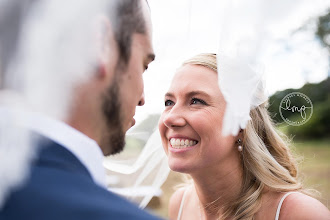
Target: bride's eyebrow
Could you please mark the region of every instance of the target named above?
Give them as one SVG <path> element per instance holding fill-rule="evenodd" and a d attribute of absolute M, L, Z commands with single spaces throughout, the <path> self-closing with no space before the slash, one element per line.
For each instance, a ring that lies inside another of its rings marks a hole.
<path fill-rule="evenodd" d="M 171 93 L 167 92 L 164 97 L 166 98 L 167 97 L 173 97 L 175 96 Z"/>
<path fill-rule="evenodd" d="M 192 97 L 197 95 L 201 95 L 206 97 L 210 97 L 211 96 L 207 93 L 203 91 L 197 90 L 193 90 L 195 91 L 192 91 L 186 94 L 186 97 Z M 175 97 L 173 93 L 168 92 L 165 94 L 165 98 L 168 97 Z"/>
<path fill-rule="evenodd" d="M 186 96 L 192 97 L 193 96 L 200 95 L 208 97 L 211 96 L 209 94 L 203 91 L 197 90 L 189 92 Z"/>

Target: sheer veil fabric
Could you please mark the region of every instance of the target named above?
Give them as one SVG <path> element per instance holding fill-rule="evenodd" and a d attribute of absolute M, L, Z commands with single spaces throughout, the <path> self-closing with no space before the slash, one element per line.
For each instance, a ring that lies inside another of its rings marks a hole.
<path fill-rule="evenodd" d="M 218 48 L 214 48 L 217 54 L 219 86 L 227 103 L 224 119 L 223 130 L 223 135 L 237 135 L 240 129 L 244 129 L 250 118 L 249 114 L 250 110 L 266 101 L 268 97 L 265 82 L 265 71 L 261 55 L 267 44 L 270 35 L 276 35 L 276 23 L 287 19 L 282 14 L 290 14 L 296 6 L 294 1 L 286 8 L 287 0 L 276 1 L 277 7 L 273 8 L 270 0 L 254 0 L 250 1 L 240 0 L 219 1 L 224 4 L 221 11 L 215 11 L 220 15 L 217 27 L 212 25 L 211 29 L 220 29 Z M 49 7 L 45 4 L 40 6 L 50 9 L 49 13 L 40 13 L 46 18 L 34 15 L 28 24 L 33 24 L 33 18 L 43 21 L 42 26 L 35 26 L 26 30 L 22 39 L 31 40 L 28 45 L 20 45 L 23 50 L 23 63 L 15 63 L 17 69 L 32 74 L 32 78 L 24 78 L 28 75 L 16 75 L 13 79 L 25 79 L 17 82 L 21 84 L 26 84 L 31 90 L 22 93 L 21 95 L 28 100 L 35 98 L 41 98 L 42 108 L 47 107 L 44 111 L 56 116 L 61 115 L 61 109 L 54 112 L 55 106 L 66 106 L 67 102 L 62 103 L 61 98 L 65 97 L 63 90 L 69 89 L 73 82 L 83 76 L 76 76 L 69 79 L 65 78 L 77 67 L 85 69 L 90 59 L 94 58 L 92 53 L 87 53 L 78 48 L 85 44 L 80 37 L 77 42 L 74 37 L 58 50 L 68 48 L 69 50 L 60 51 L 68 62 L 66 71 L 54 67 L 62 66 L 58 61 L 59 53 L 49 53 L 61 38 L 49 38 L 54 42 L 45 42 L 35 37 L 41 34 L 54 34 L 62 31 L 67 32 L 80 15 L 75 16 L 75 4 L 88 15 L 91 9 L 104 8 L 106 0 L 92 1 L 71 0 L 66 2 L 64 7 L 55 0 L 34 0 L 35 2 L 47 2 L 55 7 Z M 114 157 L 104 159 L 104 165 L 108 173 L 108 183 L 109 189 L 138 203 L 141 208 L 145 207 L 153 196 L 160 194 L 159 189 L 166 179 L 169 173 L 166 156 L 163 150 L 158 131 L 157 129 L 145 143 L 142 151 L 132 159 L 128 160 Z M 9 112 L 5 109 L 13 106 L 4 101 L 12 96 L 1 92 L 0 99 L 0 139 L 0 208 L 5 198 L 13 188 L 23 182 L 23 177 L 28 175 L 28 167 L 35 154 L 36 150 L 29 145 L 29 137 L 25 138 L 25 131 L 17 131 L 15 126 L 25 121 L 20 113 Z M 35 88 L 33 82 L 40 77 L 46 78 L 63 72 L 62 80 L 55 80 L 50 77 L 47 84 L 42 88 Z M 8 9 L 10 5 L 22 0 L 0 0 L 0 29 L 3 24 L 4 8 Z M 52 94 L 57 94 L 43 102 L 45 97 L 40 97 L 44 89 L 50 89 L 49 85 L 54 85 L 55 89 Z M 72 58 L 83 54 L 88 54 L 83 62 L 74 63 Z M 69 14 L 74 19 L 67 23 L 64 16 Z M 191 48 L 196 47 L 201 42 L 192 42 Z M 53 31 L 44 32 L 46 27 L 51 27 Z M 140 138 L 141 133 L 135 135 L 131 134 L 136 138 Z M 85 36 L 77 31 L 75 36 Z M 48 50 L 48 57 L 42 56 Z M 192 6 L 193 0 L 186 1 Z M 59 82 L 64 88 L 55 85 Z M 17 139 L 17 134 L 24 138 Z M 0 39 L 4 36 L 0 32 Z M 209 35 L 203 31 L 202 35 Z M 0 45 L 0 52 L 4 45 Z M 19 109 L 27 108 L 25 105 Z M 99 1 L 100 5 L 94 5 Z M 72 54 L 75 50 L 78 54 Z M 24 62 L 31 64 L 26 66 Z M 58 14 L 62 18 L 57 18 Z M 33 0 L 24 0 L 28 2 Z"/>
<path fill-rule="evenodd" d="M 100 0 L 95 2 L 75 0 L 65 1 L 65 8 L 62 1 L 50 0 L 0 0 L 0 159 L 1 163 L 0 170 L 0 210 L 11 192 L 24 183 L 29 175 L 30 166 L 38 151 L 37 147 L 34 147 L 28 128 L 32 122 L 26 120 L 25 113 L 30 112 L 39 112 L 60 120 L 64 118 L 71 100 L 70 93 L 76 83 L 91 76 L 86 73 L 96 56 L 90 44 L 85 43 L 92 37 L 85 33 L 91 25 L 91 17 L 109 7 L 116 0 Z"/>
<path fill-rule="evenodd" d="M 71 98 L 66 96 L 77 81 L 84 80 L 86 76 L 85 71 L 91 60 L 96 59 L 92 49 L 85 47 L 88 35 L 82 34 L 91 15 L 107 6 L 109 1 L 103 0 L 98 2 L 71 0 L 66 2 L 66 7 L 54 0 L 23 0 L 27 4 L 22 4 L 21 0 L 0 0 L 1 19 L 0 23 L 2 31 L 0 35 L 1 42 L 0 51 L 9 45 L 16 47 L 17 54 L 11 56 L 2 71 L 10 72 L 11 79 L 0 78 L 2 85 L 5 80 L 9 89 L 13 88 L 19 93 L 14 97 L 9 93 L 4 92 L 5 88 L 1 88 L 0 149 L 1 164 L 0 169 L 0 207 L 11 190 L 23 183 L 25 178 L 28 174 L 29 166 L 37 151 L 32 146 L 25 130 L 18 127 L 25 124 L 24 115 L 20 111 L 38 109 L 55 118 L 65 118 L 64 112 Z M 111 158 L 105 160 L 104 165 L 108 171 L 109 181 L 109 189 L 138 203 L 141 208 L 145 207 L 153 196 L 159 194 L 159 189 L 166 179 L 169 172 L 166 156 L 163 151 L 158 131 L 155 131 L 149 138 L 140 154 L 133 160 L 119 160 Z M 228 104 L 226 112 L 224 130 L 226 134 L 235 134 L 240 128 L 244 128 L 247 120 L 249 120 L 248 114 L 252 100 L 256 100 L 256 90 L 264 86 L 260 83 L 261 74 L 243 62 L 232 54 L 223 53 L 223 48 L 219 48 L 219 83 Z M 10 36 L 1 35 L 12 27 L 10 14 L 4 12 L 16 7 L 21 11 L 22 17 L 16 22 L 21 22 L 16 33 Z M 63 38 L 62 34 L 66 32 L 71 29 L 72 33 L 69 38 Z M 29 5 L 32 1 L 34 5 L 33 10 L 29 10 L 21 5 Z M 18 101 L 21 105 L 16 105 L 14 100 L 24 99 L 24 102 Z M 51 97 L 42 96 L 45 89 Z M 18 36 L 17 41 L 6 41 L 5 37 L 11 40 Z M 36 83 L 41 79 L 46 82 L 42 85 Z M 74 62 L 74 57 L 80 57 L 80 61 Z M 234 45 L 224 41 L 222 45 Z M 83 73 L 75 76 L 71 73 Z M 60 41 L 61 47 L 57 46 Z M 222 36 L 227 36 L 228 32 Z M 243 93 L 247 97 L 242 97 Z"/>
<path fill-rule="evenodd" d="M 269 98 L 266 93 L 265 76 L 264 68 L 260 54 L 266 50 L 268 32 L 264 23 L 267 0 L 253 0 L 248 3 L 241 0 L 235 1 L 225 1 L 223 7 L 223 15 L 220 24 L 220 39 L 217 57 L 218 71 L 218 81 L 220 89 L 223 94 L 227 104 L 224 119 L 222 135 L 231 135 L 236 136 L 240 129 L 244 129 L 247 123 L 250 118 L 249 114 L 250 110 L 265 102 Z"/>
<path fill-rule="evenodd" d="M 33 160 L 37 151 L 31 143 L 31 138 L 27 130 L 22 126 L 27 123 L 17 106 L 12 106 L 13 100 L 17 99 L 16 95 L 7 93 L 0 95 L 0 135 L 0 156 L 1 160 L 0 173 L 0 209 L 4 204 L 5 200 L 9 195 L 12 190 L 24 183 L 24 180 L 29 176 L 29 165 Z M 9 100 L 11 107 L 5 106 L 3 105 L 7 105 L 6 100 Z"/>
<path fill-rule="evenodd" d="M 107 170 L 109 190 L 119 194 L 138 204 L 140 208 L 145 208 L 151 199 L 155 196 L 161 196 L 160 188 L 167 178 L 170 170 L 167 163 L 167 157 L 163 150 L 159 132 L 156 130 L 151 134 L 141 152 L 137 158 L 129 159 L 121 159 L 110 157 L 105 159 L 103 163 Z M 127 135 L 131 138 L 140 138 L 136 135 L 141 135 L 141 131 L 136 134 Z"/>
<path fill-rule="evenodd" d="M 228 0 L 223 7 L 225 12 L 221 19 L 226 21 L 218 27 L 221 29 L 219 48 L 217 55 L 219 87 L 223 94 L 227 104 L 224 118 L 223 131 L 223 135 L 237 135 L 240 129 L 244 129 L 250 117 L 249 115 L 250 109 L 254 108 L 267 100 L 267 96 L 265 90 L 265 81 L 263 65 L 258 60 L 258 55 L 264 46 L 263 42 L 258 35 L 263 31 L 262 26 L 259 21 L 261 13 L 256 13 L 257 16 L 250 19 L 248 23 L 238 15 L 244 8 L 246 3 L 232 4 Z M 105 159 L 104 166 L 108 169 L 110 189 L 138 203 L 141 208 L 144 208 L 152 197 L 157 195 L 157 191 L 166 179 L 169 172 L 167 162 L 167 158 L 163 151 L 158 131 L 155 131 L 150 137 L 142 151 L 134 161 L 109 158 Z M 247 32 L 237 33 L 236 28 L 243 28 L 245 24 L 251 29 Z M 255 0 L 255 3 L 262 3 L 262 0 Z M 226 12 L 237 12 L 232 14 Z M 192 57 L 197 54 L 191 54 Z"/>
<path fill-rule="evenodd" d="M 218 80 L 220 89 L 227 103 L 224 118 L 222 135 L 231 135 L 236 136 L 240 129 L 245 129 L 247 122 L 251 119 L 249 115 L 250 110 L 267 101 L 268 97 L 265 93 L 265 84 L 263 70 L 253 68 L 249 63 L 233 58 L 228 57 L 221 55 L 217 55 L 218 65 Z"/>

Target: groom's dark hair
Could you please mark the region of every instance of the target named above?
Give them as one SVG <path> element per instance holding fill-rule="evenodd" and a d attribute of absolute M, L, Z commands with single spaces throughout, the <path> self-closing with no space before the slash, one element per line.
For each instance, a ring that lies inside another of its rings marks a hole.
<path fill-rule="evenodd" d="M 110 19 L 114 28 L 115 39 L 117 43 L 119 50 L 120 61 L 125 67 L 128 62 L 130 58 L 131 53 L 132 35 L 135 33 L 146 34 L 146 22 L 144 17 L 141 2 L 144 0 L 119 0 L 116 11 L 114 9 L 114 19 Z"/>

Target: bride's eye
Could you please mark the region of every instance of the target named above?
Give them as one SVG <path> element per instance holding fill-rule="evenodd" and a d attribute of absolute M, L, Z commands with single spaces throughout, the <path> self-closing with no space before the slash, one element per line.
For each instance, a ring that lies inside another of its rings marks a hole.
<path fill-rule="evenodd" d="M 198 104 L 207 105 L 207 103 L 201 99 L 196 98 L 192 98 L 190 104 Z"/>
<path fill-rule="evenodd" d="M 165 106 L 170 106 L 174 104 L 174 102 L 170 100 L 165 100 Z"/>

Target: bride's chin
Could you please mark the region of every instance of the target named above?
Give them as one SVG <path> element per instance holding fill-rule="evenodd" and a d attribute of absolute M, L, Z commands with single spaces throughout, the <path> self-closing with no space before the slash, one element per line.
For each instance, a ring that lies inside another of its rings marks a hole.
<path fill-rule="evenodd" d="M 169 160 L 168 162 L 169 166 L 170 169 L 175 172 L 183 173 L 187 174 L 191 172 L 188 171 L 190 171 L 189 167 L 185 165 L 181 162 L 181 163 L 178 161 L 173 161 Z"/>

